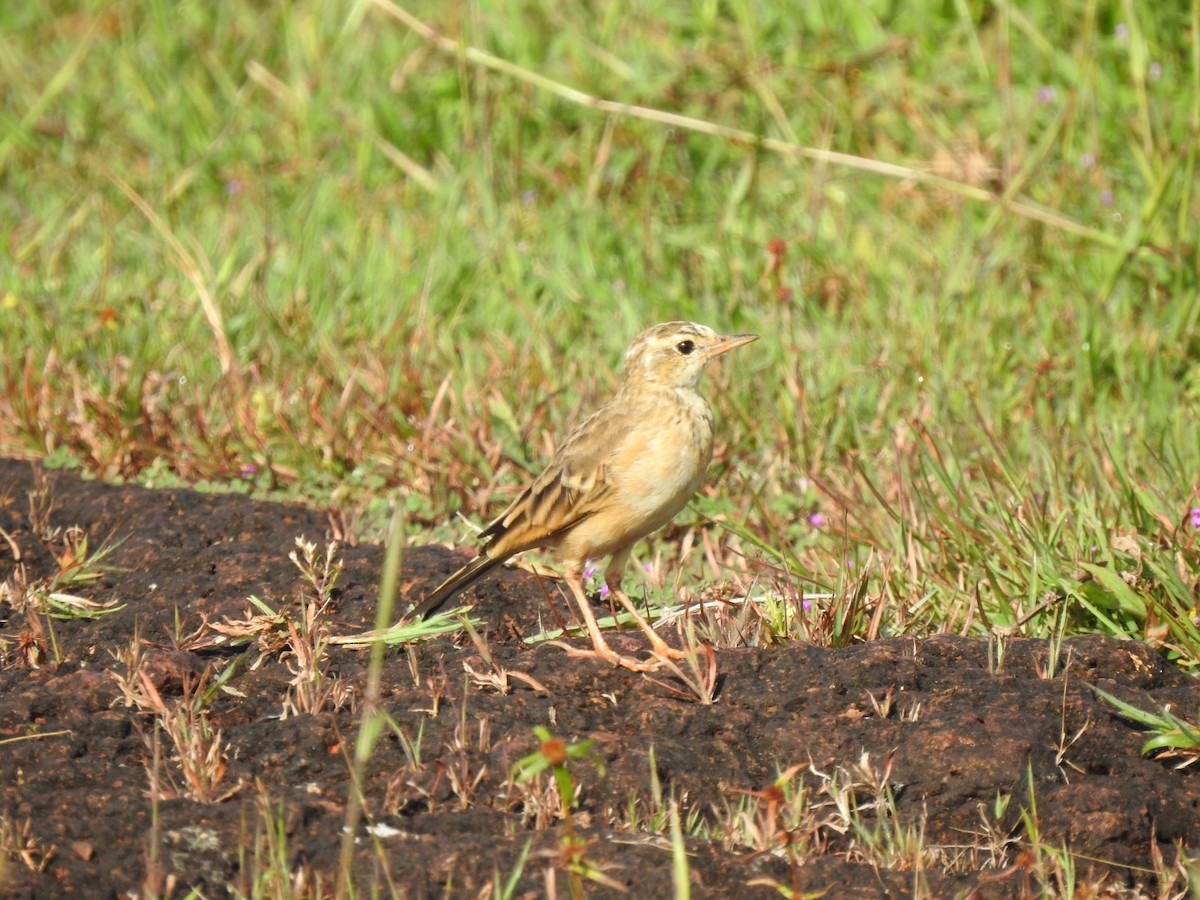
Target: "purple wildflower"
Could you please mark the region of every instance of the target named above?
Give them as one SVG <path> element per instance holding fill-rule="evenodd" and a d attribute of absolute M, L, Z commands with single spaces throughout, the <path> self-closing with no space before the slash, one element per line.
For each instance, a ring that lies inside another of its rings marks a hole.
<path fill-rule="evenodd" d="M 1190 510 L 1189 517 L 1189 523 L 1193 529 L 1200 529 L 1200 507 L 1194 507 Z"/>
<path fill-rule="evenodd" d="M 244 464 L 240 471 L 240 478 L 247 480 L 254 478 L 258 472 L 257 466 L 251 463 Z"/>
<path fill-rule="evenodd" d="M 1056 101 L 1057 97 L 1056 89 L 1052 86 L 1044 86 L 1038 90 L 1037 97 L 1039 101 L 1044 104 L 1050 104 Z"/>
<path fill-rule="evenodd" d="M 602 584 L 599 590 L 599 597 L 603 600 L 608 598 L 609 592 L 609 588 L 607 584 Z"/>
<path fill-rule="evenodd" d="M 1112 206 L 1114 201 L 1114 196 L 1111 189 L 1105 189 L 1101 195 L 1101 201 L 1104 206 Z"/>
<path fill-rule="evenodd" d="M 598 573 L 598 565 L 590 565 L 583 570 L 582 575 L 585 580 L 590 580 Z"/>
<path fill-rule="evenodd" d="M 817 511 L 809 515 L 807 520 L 811 527 L 819 529 L 823 527 L 827 522 L 826 517 L 821 512 Z"/>

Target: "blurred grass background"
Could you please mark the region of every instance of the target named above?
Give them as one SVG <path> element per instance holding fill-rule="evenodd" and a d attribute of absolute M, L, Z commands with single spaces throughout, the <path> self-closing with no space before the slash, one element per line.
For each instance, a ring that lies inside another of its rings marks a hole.
<path fill-rule="evenodd" d="M 339 509 L 348 530 L 378 537 L 387 497 L 402 496 L 419 540 L 470 540 L 453 513 L 483 522 L 548 455 L 569 426 L 612 392 L 627 341 L 648 324 L 679 317 L 765 337 L 708 377 L 721 434 L 710 485 L 665 537 L 640 549 L 649 588 L 674 594 L 726 582 L 831 588 L 829 636 L 841 641 L 900 631 L 1057 634 L 1097 630 L 1149 639 L 1186 666 L 1200 660 L 1200 494 L 1197 145 L 1200 140 L 1200 5 L 1123 1 L 761 4 L 747 2 L 560 4 L 544 0 L 442 3 L 68 0 L 0 7 L 0 449 L 151 484 L 182 482 L 310 499 Z M 648 110 L 640 115 L 563 96 L 566 88 Z M 728 140 L 703 123 L 751 132 L 772 143 Z M 405 11 L 435 29 L 441 44 L 401 21 Z"/>

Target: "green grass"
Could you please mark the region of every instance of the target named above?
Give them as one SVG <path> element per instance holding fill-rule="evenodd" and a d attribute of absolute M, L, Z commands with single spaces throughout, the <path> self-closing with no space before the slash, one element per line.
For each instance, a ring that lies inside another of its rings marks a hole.
<path fill-rule="evenodd" d="M 1200 5 L 1119 2 L 886 4 L 613 3 L 589 9 L 540 1 L 413 5 L 410 11 L 460 48 L 446 53 L 373 2 L 77 2 L 7 5 L 0 28 L 0 446 L 115 477 L 225 485 L 358 508 L 397 489 L 407 505 L 412 540 L 467 539 L 451 514 L 485 520 L 578 417 L 612 391 L 622 348 L 646 324 L 681 317 L 766 337 L 708 378 L 722 430 L 711 488 L 652 550 L 665 588 L 749 576 L 740 552 L 785 562 L 797 579 L 841 592 L 861 584 L 872 632 L 1098 631 L 1149 638 L 1187 667 L 1200 663 L 1196 602 L 1200 557 L 1188 510 L 1199 505 L 1200 207 L 1195 192 L 1200 116 Z M 687 531 L 708 528 L 717 565 L 677 551 Z M 645 110 L 571 100 L 566 88 Z M 665 123 L 666 112 L 701 121 Z"/>

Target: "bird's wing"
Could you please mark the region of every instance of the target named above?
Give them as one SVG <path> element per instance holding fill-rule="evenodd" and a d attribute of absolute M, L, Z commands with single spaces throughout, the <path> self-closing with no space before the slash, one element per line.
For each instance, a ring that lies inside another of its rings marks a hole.
<path fill-rule="evenodd" d="M 449 577 L 408 614 L 420 619 L 434 612 L 458 592 L 516 553 L 547 544 L 601 507 L 611 488 L 607 480 L 608 460 L 624 438 L 619 430 L 612 430 L 624 420 L 605 407 L 591 416 L 570 433 L 548 466 L 503 513 L 483 530 L 480 536 L 484 543 L 481 554 Z"/>
<path fill-rule="evenodd" d="M 623 436 L 620 429 L 621 419 L 606 406 L 585 420 L 570 433 L 547 467 L 496 520 L 480 534 L 486 542 L 484 552 L 490 556 L 507 556 L 548 543 L 600 508 L 611 490 L 608 474 L 608 461 Z"/>

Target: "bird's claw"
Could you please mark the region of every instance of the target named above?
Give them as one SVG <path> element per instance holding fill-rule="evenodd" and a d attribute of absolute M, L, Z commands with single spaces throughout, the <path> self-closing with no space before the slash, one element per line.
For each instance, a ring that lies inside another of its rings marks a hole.
<path fill-rule="evenodd" d="M 624 656 L 606 646 L 602 648 L 580 649 L 560 641 L 551 641 L 550 643 L 565 650 L 571 658 L 582 658 L 601 659 L 614 667 L 618 667 L 637 672 L 654 672 L 664 664 L 658 657 L 657 649 L 654 657 L 644 660 L 639 660 L 632 657 Z"/>

